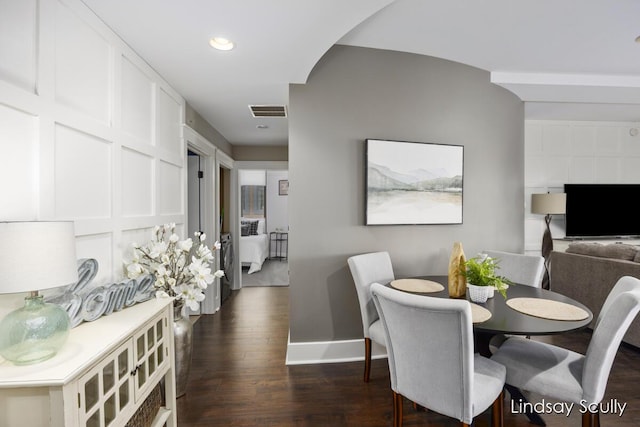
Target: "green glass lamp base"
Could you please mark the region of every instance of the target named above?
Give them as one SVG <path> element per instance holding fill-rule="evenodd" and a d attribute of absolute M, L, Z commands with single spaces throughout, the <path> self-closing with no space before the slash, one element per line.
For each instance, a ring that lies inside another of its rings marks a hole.
<path fill-rule="evenodd" d="M 5 359 L 17 365 L 27 365 L 41 362 L 54 356 L 66 341 L 70 328 L 70 321 L 67 313 L 60 306 L 44 302 L 43 297 L 38 295 L 25 298 L 25 306 L 8 314 L 0 323 L 0 355 Z"/>

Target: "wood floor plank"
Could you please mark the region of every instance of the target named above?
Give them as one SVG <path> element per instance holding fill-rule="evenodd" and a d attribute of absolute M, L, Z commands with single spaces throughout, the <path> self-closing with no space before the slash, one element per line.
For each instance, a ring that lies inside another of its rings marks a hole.
<path fill-rule="evenodd" d="M 322 426 L 392 426 L 392 400 L 386 359 L 373 360 L 370 383 L 362 382 L 363 362 L 286 366 L 285 361 L 288 333 L 289 287 L 253 287 L 235 291 L 216 315 L 202 315 L 194 327 L 194 355 L 186 395 L 178 400 L 178 423 L 179 427 L 239 426 L 309 427 Z M 629 346 L 622 346 L 613 367 L 604 402 L 614 399 L 627 404 L 625 415 L 603 414 L 600 422 L 604 426 L 637 427 L 640 423 L 640 351 Z M 403 407 L 404 426 L 446 427 L 459 425 L 456 421 L 433 412 L 416 412 L 408 401 Z M 556 344 L 584 353 L 591 337 L 588 331 L 549 337 Z M 543 416 L 549 427 L 580 426 L 581 415 L 577 409 L 568 417 L 562 414 Z M 532 426 L 522 414 L 511 414 L 510 404 L 505 401 L 505 427 L 528 427 Z M 490 415 L 487 411 L 476 419 L 475 427 L 490 426 Z M 532 402 L 539 402 L 543 397 L 528 395 Z"/>

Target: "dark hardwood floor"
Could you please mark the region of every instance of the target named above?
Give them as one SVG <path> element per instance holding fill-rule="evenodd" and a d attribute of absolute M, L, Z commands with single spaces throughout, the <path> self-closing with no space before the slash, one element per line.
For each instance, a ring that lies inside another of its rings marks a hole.
<path fill-rule="evenodd" d="M 202 315 L 194 327 L 194 356 L 186 395 L 178 400 L 178 423 L 179 427 L 227 426 L 392 426 L 392 400 L 386 359 L 373 361 L 371 381 L 367 384 L 362 381 L 363 362 L 311 365 L 285 366 L 285 360 L 288 330 L 288 287 L 259 287 L 236 290 L 216 315 Z M 634 348 L 622 346 L 612 369 L 604 404 L 613 399 L 628 405 L 622 417 L 612 414 L 602 414 L 601 426 L 640 427 L 640 352 Z M 432 412 L 415 412 L 410 402 L 404 401 L 404 426 L 459 426 L 457 421 Z M 553 342 L 580 352 L 585 352 L 590 336 L 588 331 L 552 337 Z M 568 418 L 565 414 L 543 415 L 549 427 L 580 426 L 580 414 L 577 407 Z M 524 415 L 512 414 L 508 400 L 505 404 L 505 427 L 532 426 Z M 489 426 L 490 416 L 488 412 L 476 418 L 475 426 Z M 532 402 L 542 402 L 542 397 L 529 395 Z"/>

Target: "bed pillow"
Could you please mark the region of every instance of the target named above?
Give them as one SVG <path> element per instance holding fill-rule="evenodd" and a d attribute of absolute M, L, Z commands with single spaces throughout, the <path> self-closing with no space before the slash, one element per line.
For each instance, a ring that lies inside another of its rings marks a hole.
<path fill-rule="evenodd" d="M 244 225 L 241 225 L 241 236 L 249 236 L 250 234 L 250 225 L 248 224 Z"/>
<path fill-rule="evenodd" d="M 265 220 L 263 219 L 259 219 L 261 220 L 258 220 L 257 230 L 257 234 L 265 234 Z"/>
<path fill-rule="evenodd" d="M 250 221 L 250 235 L 258 235 L 257 229 L 258 231 L 258 225 L 259 221 L 255 220 L 257 221 Z"/>

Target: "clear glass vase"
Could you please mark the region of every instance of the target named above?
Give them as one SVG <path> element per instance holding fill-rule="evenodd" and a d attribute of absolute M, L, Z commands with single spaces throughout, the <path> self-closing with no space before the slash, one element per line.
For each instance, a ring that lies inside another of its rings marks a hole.
<path fill-rule="evenodd" d="M 25 306 L 10 313 L 0 322 L 0 355 L 9 361 L 17 365 L 26 365 L 41 362 L 54 356 L 66 341 L 70 328 L 70 322 L 68 314 L 57 304 L 45 303 L 41 295 L 33 295 L 25 298 Z"/>

